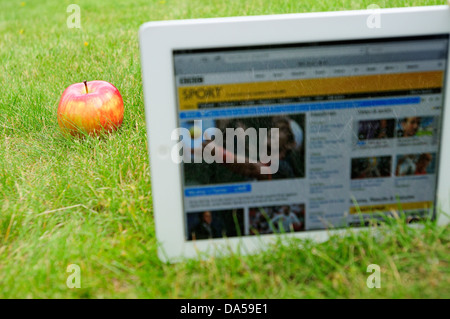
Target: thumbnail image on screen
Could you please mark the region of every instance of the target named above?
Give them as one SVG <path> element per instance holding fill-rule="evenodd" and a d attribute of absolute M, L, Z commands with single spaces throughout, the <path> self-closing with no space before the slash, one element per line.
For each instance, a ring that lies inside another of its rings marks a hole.
<path fill-rule="evenodd" d="M 244 220 L 243 209 L 235 209 L 231 210 L 226 210 L 214 211 L 208 210 L 197 212 L 187 214 L 188 236 L 188 240 L 197 240 L 217 238 L 235 237 L 244 234 Z"/>
<path fill-rule="evenodd" d="M 414 137 L 425 136 L 434 136 L 437 132 L 437 117 L 433 117 L 429 116 L 425 117 L 419 117 L 416 116 L 412 117 L 407 117 L 398 119 L 397 132 L 397 137 L 402 138 Z"/>
<path fill-rule="evenodd" d="M 421 153 L 419 154 L 413 154 L 399 155 L 397 156 L 395 174 L 397 176 L 419 175 L 434 174 L 435 172 L 435 161 L 436 153 Z"/>
<path fill-rule="evenodd" d="M 373 157 L 357 158 L 353 158 L 351 162 L 351 179 L 359 179 L 372 178 L 387 177 L 391 176 L 391 170 L 392 156 L 382 156 L 380 157 Z"/>
<path fill-rule="evenodd" d="M 254 235 L 303 231 L 305 224 L 305 204 L 292 204 L 290 205 L 273 206 L 263 207 L 254 207 L 249 209 L 249 234 Z"/>
<path fill-rule="evenodd" d="M 228 150 L 226 145 L 227 133 L 227 129 L 234 129 L 241 128 L 245 131 L 249 128 L 253 128 L 258 132 L 260 128 L 267 128 L 268 134 L 267 143 L 270 143 L 270 132 L 271 128 L 279 128 L 279 167 L 275 174 L 266 175 L 260 174 L 258 158 L 255 158 L 256 164 L 249 161 L 245 163 L 237 163 L 237 159 L 230 163 L 184 163 L 184 177 L 186 186 L 242 182 L 249 181 L 303 178 L 305 174 L 305 161 L 304 148 L 305 132 L 304 128 L 305 118 L 304 114 L 289 114 L 291 115 L 278 116 L 224 119 L 220 119 L 203 123 L 202 128 L 203 132 L 209 126 L 214 126 L 222 131 L 223 139 L 223 148 L 227 151 L 237 154 L 237 142 L 235 139 L 234 149 Z M 260 144 L 258 133 L 257 139 L 253 141 L 247 138 L 245 145 L 245 155 L 247 158 L 250 154 L 249 147 L 258 148 Z M 203 148 L 206 144 L 201 142 L 201 134 L 198 134 L 200 139 L 193 139 L 193 148 L 198 147 Z M 182 124 L 187 126 L 193 125 L 193 121 L 189 121 Z M 263 145 L 270 153 L 270 145 Z M 195 128 L 191 130 L 195 132 Z M 196 140 L 200 140 L 197 144 Z"/>
<path fill-rule="evenodd" d="M 358 139 L 361 140 L 382 139 L 389 138 L 393 138 L 395 129 L 395 119 L 377 119 L 375 120 L 367 120 L 359 121 L 358 126 Z"/>

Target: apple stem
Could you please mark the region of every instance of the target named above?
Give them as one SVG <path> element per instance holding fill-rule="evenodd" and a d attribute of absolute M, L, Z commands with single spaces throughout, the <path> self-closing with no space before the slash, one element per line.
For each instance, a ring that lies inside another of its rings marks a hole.
<path fill-rule="evenodd" d="M 87 81 L 85 80 L 83 81 L 84 85 L 85 83 L 86 93 L 90 93 L 88 91 Z"/>

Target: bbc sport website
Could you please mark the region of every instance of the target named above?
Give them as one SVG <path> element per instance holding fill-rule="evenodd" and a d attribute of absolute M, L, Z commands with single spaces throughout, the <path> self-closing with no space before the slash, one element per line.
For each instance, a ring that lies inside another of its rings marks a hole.
<path fill-rule="evenodd" d="M 218 128 L 223 134 L 223 151 L 236 154 L 236 147 L 229 149 L 225 143 L 227 129 L 266 129 L 279 128 L 278 169 L 274 174 L 261 174 L 257 169 L 265 166 L 259 152 L 263 147 L 271 152 L 270 138 L 248 136 L 245 140 L 245 163 L 232 163 L 185 161 L 181 166 L 183 186 L 186 240 L 271 234 L 364 225 L 368 219 L 400 210 L 413 219 L 427 218 L 433 215 L 436 193 L 439 147 L 444 96 L 443 91 L 448 53 L 448 35 L 306 44 L 174 51 L 174 64 L 177 93 L 179 126 L 190 130 L 190 155 L 205 147 L 204 132 L 209 128 Z"/>

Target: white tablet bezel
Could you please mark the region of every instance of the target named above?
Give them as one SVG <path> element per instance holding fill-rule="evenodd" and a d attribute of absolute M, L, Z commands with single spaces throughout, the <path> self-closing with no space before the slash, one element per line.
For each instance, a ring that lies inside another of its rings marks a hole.
<path fill-rule="evenodd" d="M 156 233 L 159 246 L 158 253 L 161 260 L 173 262 L 185 257 L 196 257 L 200 251 L 215 254 L 245 246 L 244 252 L 251 252 L 264 247 L 276 239 L 278 235 L 250 236 L 235 238 L 194 241 L 185 241 L 185 220 L 183 208 L 182 185 L 180 164 L 176 164 L 171 160 L 170 151 L 175 142 L 171 140 L 171 133 L 177 126 L 177 106 L 173 59 L 173 50 L 262 45 L 398 37 L 415 36 L 450 33 L 450 10 L 448 6 L 432 6 L 428 7 L 401 8 L 370 10 L 241 17 L 151 22 L 142 25 L 140 29 L 140 44 L 145 106 L 146 124 L 150 158 L 153 203 Z M 445 94 L 445 104 L 447 108 L 443 113 L 442 136 L 440 154 L 440 166 L 437 192 L 438 208 L 450 214 L 450 181 L 445 177 L 450 177 L 450 166 L 443 163 L 450 163 L 450 102 L 449 71 L 447 66 Z M 328 238 L 330 230 L 298 232 L 291 235 L 302 238 L 308 237 L 322 242 Z M 380 28 L 368 28 L 367 19 L 374 14 L 379 14 Z M 449 218 L 439 213 L 439 224 L 448 223 Z M 223 249 L 224 245 L 231 249 Z"/>

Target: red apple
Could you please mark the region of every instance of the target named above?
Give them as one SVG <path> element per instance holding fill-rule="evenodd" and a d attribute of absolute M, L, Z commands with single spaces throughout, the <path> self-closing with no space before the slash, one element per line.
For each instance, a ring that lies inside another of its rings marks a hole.
<path fill-rule="evenodd" d="M 124 114 L 124 106 L 122 98 L 117 88 L 109 82 L 103 81 L 85 81 L 82 83 L 76 83 L 69 86 L 62 94 L 58 107 L 57 113 L 58 123 L 62 131 L 74 135 L 80 135 L 80 133 L 86 133 L 93 136 L 98 135 L 104 132 L 111 132 L 116 130 L 122 125 Z"/>

